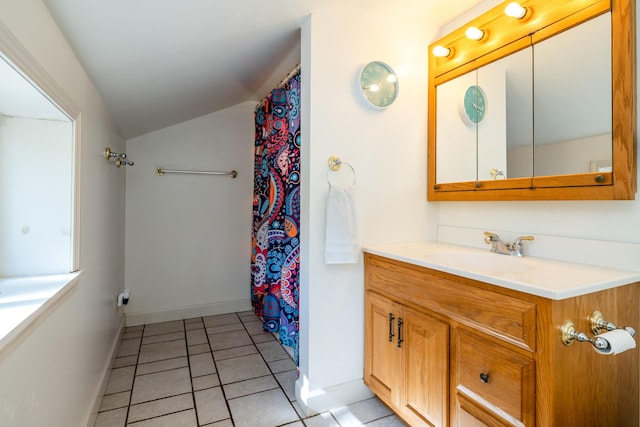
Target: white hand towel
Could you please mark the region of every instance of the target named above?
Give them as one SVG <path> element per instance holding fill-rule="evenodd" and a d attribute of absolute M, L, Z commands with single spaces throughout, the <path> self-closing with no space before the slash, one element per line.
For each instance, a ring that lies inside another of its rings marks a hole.
<path fill-rule="evenodd" d="M 358 259 L 358 239 L 356 223 L 355 202 L 355 190 L 353 185 L 339 186 L 330 184 L 327 198 L 327 202 L 325 240 L 325 264 L 337 264 L 356 263 Z"/>

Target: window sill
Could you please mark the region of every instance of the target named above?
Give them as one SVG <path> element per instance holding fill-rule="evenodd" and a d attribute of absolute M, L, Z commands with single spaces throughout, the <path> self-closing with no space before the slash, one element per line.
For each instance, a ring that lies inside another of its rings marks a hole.
<path fill-rule="evenodd" d="M 60 300 L 76 287 L 83 271 L 57 275 L 31 276 L 10 278 L 0 278 L 0 353 L 23 333 L 41 316 L 54 307 L 56 302 Z"/>

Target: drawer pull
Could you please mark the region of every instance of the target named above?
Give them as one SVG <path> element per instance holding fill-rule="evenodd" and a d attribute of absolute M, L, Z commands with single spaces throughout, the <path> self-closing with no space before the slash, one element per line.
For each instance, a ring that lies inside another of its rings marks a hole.
<path fill-rule="evenodd" d="M 488 383 L 489 381 L 489 375 L 485 373 L 481 373 L 480 376 L 480 381 L 483 383 Z"/>
<path fill-rule="evenodd" d="M 402 318 L 398 318 L 398 338 L 397 347 L 400 348 L 402 347 L 403 340 L 402 335 L 402 330 L 403 322 Z"/>
<path fill-rule="evenodd" d="M 393 323 L 394 317 L 392 313 L 389 313 L 389 332 L 388 341 L 392 343 L 394 335 L 393 330 Z"/>

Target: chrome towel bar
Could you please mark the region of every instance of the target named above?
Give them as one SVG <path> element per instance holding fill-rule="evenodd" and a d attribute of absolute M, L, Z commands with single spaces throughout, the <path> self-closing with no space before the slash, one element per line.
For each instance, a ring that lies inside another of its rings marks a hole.
<path fill-rule="evenodd" d="M 214 171 L 208 171 L 186 170 L 176 170 L 160 168 L 156 168 L 156 173 L 158 176 L 162 176 L 165 174 L 189 174 L 212 175 L 226 175 L 236 179 L 237 175 L 237 171 L 233 170 L 228 172 Z"/>

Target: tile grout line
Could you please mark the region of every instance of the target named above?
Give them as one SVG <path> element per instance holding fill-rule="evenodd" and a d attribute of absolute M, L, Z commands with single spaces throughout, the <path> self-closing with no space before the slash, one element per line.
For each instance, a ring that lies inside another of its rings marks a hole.
<path fill-rule="evenodd" d="M 182 319 L 183 333 L 184 338 L 185 342 L 185 349 L 186 353 L 187 365 L 189 373 L 189 377 L 191 388 L 191 396 L 195 415 L 196 419 L 196 426 L 200 427 L 200 423 L 199 418 L 197 405 L 195 395 L 191 365 L 191 358 L 189 352 L 189 347 L 186 326 L 186 319 Z"/>
<path fill-rule="evenodd" d="M 140 338 L 140 342 L 138 346 L 138 350 L 136 356 L 136 362 L 134 366 L 134 370 L 133 377 L 131 383 L 129 401 L 127 407 L 126 415 L 125 420 L 125 427 L 129 424 L 129 420 L 130 410 L 132 405 L 133 389 L 135 383 L 137 371 L 138 367 L 142 344 L 144 336 L 144 332 L 146 328 L 146 325 L 143 325 Z"/>
<path fill-rule="evenodd" d="M 204 321 L 204 317 L 202 320 L 204 329 L 204 333 L 207 340 L 207 344 L 209 345 L 210 352 L 216 373 L 218 377 L 219 386 L 229 415 L 229 419 L 234 427 L 235 427 L 235 423 L 231 409 L 229 405 L 229 400 L 227 399 L 225 390 L 223 386 L 222 381 L 220 377 L 220 373 L 213 353 L 214 353 L 212 346 L 211 348 L 211 343 L 210 336 L 207 331 L 207 327 Z M 233 313 L 239 318 L 237 319 L 241 321 L 237 313 Z M 222 419 L 218 421 L 223 421 Z"/>

